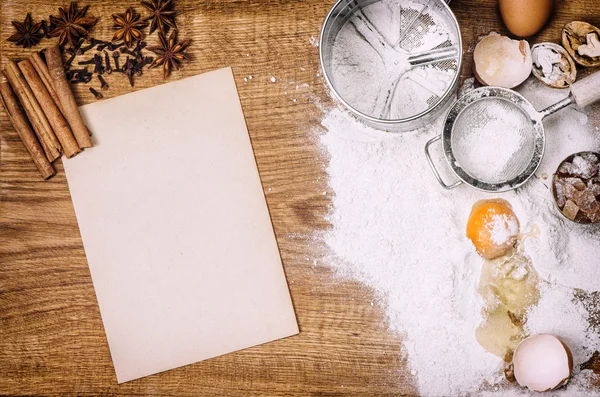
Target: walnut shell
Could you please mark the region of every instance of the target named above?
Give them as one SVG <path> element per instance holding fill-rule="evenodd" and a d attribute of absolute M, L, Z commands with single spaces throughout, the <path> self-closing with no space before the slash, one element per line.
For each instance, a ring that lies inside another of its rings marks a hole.
<path fill-rule="evenodd" d="M 566 50 L 561 46 L 554 43 L 547 42 L 535 44 L 532 48 L 533 68 L 532 70 L 534 75 L 545 84 L 554 88 L 567 88 L 576 81 L 577 73 L 576 66 L 572 58 Z M 544 53 L 558 59 L 547 58 L 548 56 L 544 57 Z"/>
<path fill-rule="evenodd" d="M 593 56 L 583 55 L 578 51 L 580 46 L 587 45 L 591 45 L 588 42 L 588 34 L 595 34 L 600 40 L 600 29 L 588 23 L 579 21 L 574 21 L 564 26 L 562 33 L 562 44 L 577 64 L 588 67 L 600 66 L 600 56 Z"/>

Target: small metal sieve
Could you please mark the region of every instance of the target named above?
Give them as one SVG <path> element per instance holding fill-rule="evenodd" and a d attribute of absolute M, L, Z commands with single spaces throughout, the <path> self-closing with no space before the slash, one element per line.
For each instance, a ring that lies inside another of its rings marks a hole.
<path fill-rule="evenodd" d="M 484 87 L 468 92 L 454 104 L 447 115 L 442 135 L 429 140 L 425 147 L 426 156 L 436 178 L 444 188 L 451 189 L 463 183 L 479 190 L 490 192 L 501 192 L 514 189 L 524 184 L 536 171 L 542 159 L 545 147 L 545 136 L 542 119 L 572 104 L 583 107 L 600 100 L 600 72 L 572 84 L 569 96 L 563 100 L 539 112 L 521 95 L 511 90 L 497 87 Z M 445 183 L 436 168 L 430 154 L 430 146 L 441 138 L 444 155 L 450 167 L 460 181 L 450 184 Z M 506 146 L 507 141 L 512 144 Z"/>
<path fill-rule="evenodd" d="M 323 74 L 334 96 L 350 111 L 368 124 L 378 129 L 393 132 L 407 131 L 423 126 L 434 120 L 450 104 L 457 87 L 461 62 L 462 42 L 457 21 L 444 0 L 337 0 L 324 21 L 320 39 L 320 57 Z M 361 95 L 352 95 L 357 90 Z M 345 67 L 348 72 L 341 72 Z"/>

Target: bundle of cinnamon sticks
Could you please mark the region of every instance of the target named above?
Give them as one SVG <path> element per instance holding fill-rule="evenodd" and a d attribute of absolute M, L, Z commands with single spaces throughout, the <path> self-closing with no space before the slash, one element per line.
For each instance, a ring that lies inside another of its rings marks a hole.
<path fill-rule="evenodd" d="M 69 83 L 66 78 L 62 57 L 59 47 L 55 46 L 45 49 L 45 62 L 39 53 L 35 53 L 28 59 L 16 63 L 11 60 L 2 71 L 3 77 L 0 83 L 0 102 L 4 107 L 15 129 L 26 147 L 44 180 L 57 173 L 51 163 L 63 154 L 69 158 L 77 154 L 84 148 L 93 147 L 90 134 L 84 123 L 79 111 Z"/>

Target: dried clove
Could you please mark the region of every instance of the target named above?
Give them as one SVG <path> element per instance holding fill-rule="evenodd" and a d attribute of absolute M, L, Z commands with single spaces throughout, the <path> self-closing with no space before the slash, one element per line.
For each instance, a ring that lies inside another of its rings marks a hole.
<path fill-rule="evenodd" d="M 137 54 L 133 51 L 132 51 L 127 48 L 122 48 L 121 51 L 121 53 L 129 55 L 135 57 L 137 57 Z"/>
<path fill-rule="evenodd" d="M 95 44 L 91 44 L 87 46 L 85 46 L 80 49 L 82 54 L 84 54 L 88 51 L 92 49 L 96 46 Z"/>
<path fill-rule="evenodd" d="M 70 79 L 70 84 L 86 83 L 90 82 L 92 79 L 92 73 L 86 72 L 81 72 L 79 73 L 75 73 L 73 79 Z"/>
<path fill-rule="evenodd" d="M 79 39 L 74 47 L 69 47 L 64 51 L 70 54 L 80 55 L 83 53 L 81 47 L 84 41 L 84 39 Z"/>
<path fill-rule="evenodd" d="M 77 55 L 76 52 L 73 52 L 71 56 L 69 58 L 65 63 L 64 65 L 65 69 L 67 69 L 71 67 L 72 63 L 76 56 Z"/>
<path fill-rule="evenodd" d="M 97 49 L 99 50 L 97 51 L 102 51 L 106 49 L 108 47 L 110 47 L 111 43 L 112 42 L 107 41 L 100 43 Z"/>
<path fill-rule="evenodd" d="M 112 54 L 113 59 L 115 64 L 115 71 L 119 71 L 120 69 L 119 62 L 120 52 L 118 51 L 114 51 Z"/>
<path fill-rule="evenodd" d="M 130 56 L 126 57 L 126 60 L 122 70 L 123 73 L 127 73 L 127 72 L 131 67 L 131 62 L 129 57 Z"/>
<path fill-rule="evenodd" d="M 104 72 L 104 70 L 102 58 L 99 54 L 95 54 L 94 57 L 94 63 L 95 67 L 93 71 L 93 73 L 103 74 Z"/>
<path fill-rule="evenodd" d="M 128 75 L 128 77 L 130 84 L 131 87 L 134 87 L 134 77 L 132 72 L 129 72 Z"/>
<path fill-rule="evenodd" d="M 123 42 L 119 43 L 109 43 L 108 48 L 109 51 L 114 51 L 122 47 L 125 43 Z"/>
<path fill-rule="evenodd" d="M 134 73 L 135 73 L 133 61 L 128 57 L 127 56 L 126 62 L 123 68 L 123 73 L 126 74 L 129 80 L 131 87 L 134 87 Z"/>
<path fill-rule="evenodd" d="M 81 61 L 78 62 L 78 65 L 90 65 L 95 63 L 95 58 L 93 57 L 87 60 Z"/>
<path fill-rule="evenodd" d="M 142 51 L 142 49 L 146 47 L 146 42 L 140 41 L 138 41 L 134 51 L 136 55 L 135 54 L 137 62 L 142 62 L 143 58 Z"/>
<path fill-rule="evenodd" d="M 89 87 L 89 91 L 94 95 L 97 100 L 98 98 L 98 100 L 103 98 L 103 95 L 92 87 Z"/>
<path fill-rule="evenodd" d="M 142 62 L 138 62 L 136 61 L 133 65 L 132 69 L 132 73 L 134 73 L 139 76 L 140 76 L 144 73 L 142 73 L 142 69 L 144 65 L 143 60 Z"/>
<path fill-rule="evenodd" d="M 103 75 L 97 75 L 99 82 L 100 80 L 101 85 L 101 89 L 103 90 L 107 90 L 109 87 L 108 83 L 106 82 L 102 76 Z"/>
<path fill-rule="evenodd" d="M 92 49 L 103 42 L 103 41 L 93 38 L 92 38 L 88 40 L 89 43 L 91 43 L 87 46 L 81 48 L 82 54 Z"/>
<path fill-rule="evenodd" d="M 72 69 L 67 71 L 66 74 L 67 79 L 71 79 L 77 75 L 80 74 L 89 74 L 87 66 L 86 68 L 76 69 Z"/>
<path fill-rule="evenodd" d="M 81 44 L 82 46 L 84 39 L 79 39 L 81 40 L 78 40 L 75 46 L 70 48 L 65 51 L 71 54 L 71 55 L 64 65 L 65 69 L 66 69 L 70 68 L 72 63 L 77 55 L 78 55 L 82 54 L 81 49 Z"/>
<path fill-rule="evenodd" d="M 84 40 L 78 43 L 77 50 L 71 53 L 71 57 L 67 68 L 70 69 L 71 63 L 76 54 L 82 54 L 94 48 L 98 51 L 92 58 L 78 62 L 78 65 L 94 65 L 93 71 L 89 72 L 87 68 L 83 69 L 75 69 L 67 71 L 67 78 L 73 84 L 86 83 L 92 80 L 94 74 L 96 75 L 101 84 L 101 90 L 109 89 L 109 85 L 102 76 L 105 72 L 110 75 L 113 72 L 120 72 L 127 76 L 130 84 L 133 87 L 135 83 L 135 76 L 141 76 L 143 73 L 143 68 L 153 62 L 154 57 L 144 55 L 142 50 L 147 46 L 147 42 L 138 41 L 135 47 L 131 49 L 125 47 L 123 42 L 117 43 L 99 40 L 94 38 L 89 38 L 84 41 L 87 45 L 81 46 Z M 121 66 L 119 60 L 122 53 L 128 55 L 123 66 Z M 111 56 L 115 65 L 112 65 Z"/>
<path fill-rule="evenodd" d="M 105 69 L 106 73 L 111 74 L 112 72 L 112 66 L 111 66 L 109 54 L 105 51 L 104 53 L 105 61 Z"/>

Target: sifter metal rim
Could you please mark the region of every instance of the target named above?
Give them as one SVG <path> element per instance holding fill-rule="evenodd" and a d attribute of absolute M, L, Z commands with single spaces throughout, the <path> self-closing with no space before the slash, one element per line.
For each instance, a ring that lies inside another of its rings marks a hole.
<path fill-rule="evenodd" d="M 458 21 L 445 0 L 435 0 L 444 7 L 450 16 L 456 30 L 457 34 L 458 55 L 457 60 L 457 69 L 455 75 L 443 96 L 438 99 L 436 103 L 424 111 L 410 117 L 398 119 L 382 119 L 371 116 L 356 109 L 343 99 L 334 87 L 325 64 L 325 56 L 324 51 L 326 38 L 325 31 L 333 19 L 337 17 L 339 13 L 335 12 L 342 3 L 346 3 L 349 7 L 352 3 L 356 3 L 356 0 L 337 0 L 331 8 L 324 21 L 321 29 L 319 41 L 319 55 L 322 72 L 328 86 L 336 99 L 340 101 L 345 107 L 358 117 L 369 121 L 375 124 L 392 127 L 417 120 L 437 110 L 439 106 L 443 104 L 453 95 L 458 83 L 462 66 L 462 58 L 463 46 L 462 37 Z M 358 5 L 354 8 L 359 8 Z M 391 130 L 386 131 L 391 132 Z"/>
<path fill-rule="evenodd" d="M 483 87 L 467 93 L 456 102 L 449 111 L 446 118 L 442 135 L 442 144 L 445 157 L 450 167 L 461 181 L 478 190 L 488 192 L 503 192 L 515 189 L 523 185 L 537 170 L 542 160 L 545 148 L 545 135 L 542 121 L 543 117 L 526 98 L 512 90 L 499 87 Z M 523 171 L 513 179 L 500 183 L 487 183 L 469 175 L 461 166 L 457 160 L 452 149 L 452 133 L 455 122 L 464 110 L 471 104 L 487 98 L 495 98 L 508 101 L 519 107 L 530 119 L 533 125 L 534 136 L 534 151 L 531 160 Z"/>

